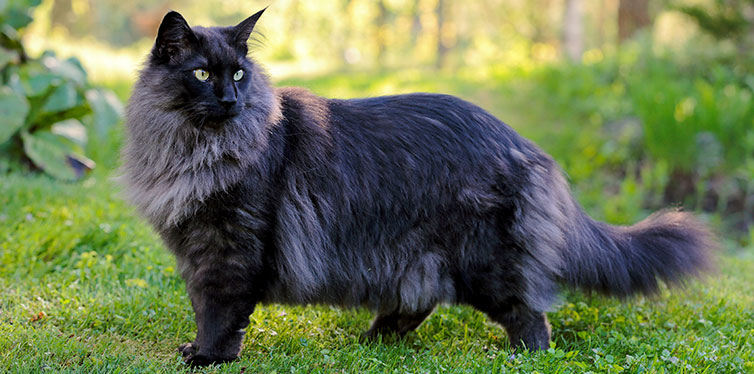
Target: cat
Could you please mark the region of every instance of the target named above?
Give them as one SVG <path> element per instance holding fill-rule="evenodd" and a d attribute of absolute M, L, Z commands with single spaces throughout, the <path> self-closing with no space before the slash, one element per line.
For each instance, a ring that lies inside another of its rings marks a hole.
<path fill-rule="evenodd" d="M 233 27 L 192 27 L 174 10 L 164 17 L 154 44 L 128 103 L 122 175 L 127 197 L 150 223 L 175 257 L 191 300 L 198 329 L 196 340 L 178 347 L 186 362 L 197 366 L 237 359 L 250 315 L 258 303 L 321 304 L 370 308 L 377 316 L 364 337 L 368 339 L 384 333 L 401 336 L 417 328 L 439 303 L 466 304 L 483 312 L 506 329 L 512 347 L 539 350 L 549 347 L 550 329 L 545 315 L 561 287 L 574 287 L 620 297 L 657 292 L 660 280 L 674 285 L 711 267 L 714 239 L 706 227 L 688 213 L 672 209 L 653 214 L 634 226 L 620 227 L 597 222 L 588 217 L 572 196 L 557 163 L 540 149 L 483 109 L 453 96 L 423 93 L 347 100 L 325 99 L 300 88 L 274 88 L 258 63 L 248 58 L 247 41 L 264 9 Z"/>

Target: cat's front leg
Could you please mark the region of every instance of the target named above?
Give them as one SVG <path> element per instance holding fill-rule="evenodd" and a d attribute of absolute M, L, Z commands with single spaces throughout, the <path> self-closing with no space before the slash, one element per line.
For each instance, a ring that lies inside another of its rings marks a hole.
<path fill-rule="evenodd" d="M 187 278 L 187 288 L 195 314 L 196 325 L 198 329 L 196 338 L 193 342 L 182 344 L 178 349 L 182 354 L 185 362 L 191 365 L 200 366 L 231 361 L 237 358 L 240 352 L 246 328 L 249 323 L 249 316 L 253 312 L 257 299 L 250 290 L 250 284 L 245 276 L 234 272 L 226 266 L 218 264 L 201 266 Z"/>

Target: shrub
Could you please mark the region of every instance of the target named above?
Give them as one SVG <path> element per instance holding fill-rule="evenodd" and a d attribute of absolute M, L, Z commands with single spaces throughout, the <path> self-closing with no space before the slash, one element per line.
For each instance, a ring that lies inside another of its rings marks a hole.
<path fill-rule="evenodd" d="M 45 52 L 38 58 L 31 58 L 26 54 L 19 33 L 32 21 L 31 10 L 39 4 L 41 0 L 17 0 L 0 4 L 0 172 L 14 166 L 38 169 L 58 179 L 71 180 L 78 179 L 87 171 L 94 167 L 94 162 L 84 155 L 89 133 L 94 132 L 95 136 L 104 137 L 110 127 L 119 122 L 122 115 L 122 105 L 111 92 L 94 87 L 88 83 L 86 71 L 75 57 L 64 60 L 59 59 L 51 52 Z"/>
<path fill-rule="evenodd" d="M 754 220 L 754 76 L 744 69 L 712 59 L 685 60 L 676 55 L 657 52 L 647 40 L 640 40 L 595 63 L 572 65 L 553 65 L 532 74 L 538 96 L 545 97 L 555 113 L 572 113 L 579 121 L 578 126 L 590 135 L 589 146 L 598 149 L 599 157 L 593 156 L 588 163 L 604 160 L 602 168 L 614 178 L 587 177 L 595 172 L 580 173 L 588 148 L 582 144 L 570 142 L 570 153 L 562 157 L 573 179 L 592 178 L 581 185 L 598 187 L 600 197 L 606 190 L 616 193 L 609 204 L 602 203 L 605 217 L 613 220 L 630 222 L 632 213 L 638 215 L 637 204 L 650 210 L 681 203 L 688 208 L 724 213 L 728 223 L 746 233 Z M 602 136 L 594 137 L 594 128 L 601 129 Z M 620 204 L 620 209 L 610 208 L 610 204 Z"/>

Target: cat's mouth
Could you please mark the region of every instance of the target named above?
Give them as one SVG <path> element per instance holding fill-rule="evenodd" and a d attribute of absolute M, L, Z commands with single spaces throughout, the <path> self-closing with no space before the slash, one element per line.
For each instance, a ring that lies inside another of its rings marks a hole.
<path fill-rule="evenodd" d="M 226 111 L 211 113 L 207 114 L 202 122 L 201 121 L 200 127 L 204 128 L 213 129 L 218 129 L 233 123 L 235 118 L 240 114 L 240 110 L 230 110 Z"/>

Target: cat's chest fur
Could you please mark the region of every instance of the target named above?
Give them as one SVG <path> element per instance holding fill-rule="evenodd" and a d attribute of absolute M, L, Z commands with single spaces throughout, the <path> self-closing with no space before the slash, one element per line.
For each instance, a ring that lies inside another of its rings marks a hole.
<path fill-rule="evenodd" d="M 128 124 L 128 139 L 123 155 L 122 181 L 126 184 L 126 196 L 149 221 L 158 229 L 174 225 L 198 211 L 211 195 L 226 190 L 240 181 L 249 168 L 259 157 L 267 138 L 262 126 L 256 125 L 269 119 L 250 112 L 242 114 L 218 130 L 201 129 L 191 125 L 185 116 L 178 113 L 169 113 L 158 109 L 148 96 L 140 96 L 137 89 L 128 108 L 130 120 Z"/>
<path fill-rule="evenodd" d="M 131 200 L 148 219 L 157 227 L 163 227 L 173 225 L 185 218 L 195 214 L 212 194 L 219 193 L 238 182 L 242 174 L 244 162 L 229 158 L 208 164 L 186 165 L 186 170 L 175 170 L 169 167 L 163 170 L 163 173 L 157 173 L 150 175 L 142 175 L 140 179 L 145 183 L 133 185 L 130 196 Z"/>

